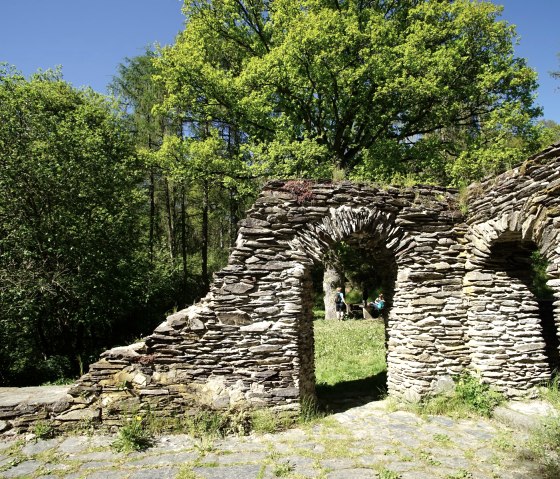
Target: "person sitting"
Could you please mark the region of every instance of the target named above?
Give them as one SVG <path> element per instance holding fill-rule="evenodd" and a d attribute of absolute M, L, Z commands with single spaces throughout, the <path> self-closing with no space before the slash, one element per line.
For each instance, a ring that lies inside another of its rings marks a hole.
<path fill-rule="evenodd" d="M 385 302 L 384 297 L 382 293 L 380 293 L 376 300 L 375 299 L 374 305 L 378 311 L 382 310 L 384 307 L 385 306 Z"/>
<path fill-rule="evenodd" d="M 381 292 L 374 302 L 370 302 L 369 306 L 370 306 L 372 316 L 375 318 L 379 317 L 381 311 L 384 307 L 385 305 L 385 301 L 384 297 L 382 293 Z"/>

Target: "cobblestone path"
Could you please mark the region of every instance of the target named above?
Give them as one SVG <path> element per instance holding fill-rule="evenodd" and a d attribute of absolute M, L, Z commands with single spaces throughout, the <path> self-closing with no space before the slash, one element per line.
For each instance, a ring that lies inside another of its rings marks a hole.
<path fill-rule="evenodd" d="M 433 479 L 531 479 L 540 477 L 536 465 L 520 459 L 515 450 L 526 439 L 522 430 L 513 430 L 490 420 L 454 420 L 442 417 L 424 419 L 407 412 L 387 412 L 383 401 L 371 403 L 332 415 L 312 425 L 303 426 L 280 433 L 200 440 L 184 435 L 168 435 L 160 437 L 154 446 L 141 453 L 119 453 L 110 448 L 115 436 L 65 436 L 47 440 L 0 439 L 0 478 L 56 479 L 199 479 L 263 479 L 279 477 L 297 479 L 309 478 L 330 479 Z"/>

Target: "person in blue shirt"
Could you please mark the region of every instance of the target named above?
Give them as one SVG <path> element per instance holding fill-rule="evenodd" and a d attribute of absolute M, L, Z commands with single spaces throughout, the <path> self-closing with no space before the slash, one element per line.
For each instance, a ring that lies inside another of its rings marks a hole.
<path fill-rule="evenodd" d="M 383 293 L 380 293 L 377 299 L 375 300 L 374 305 L 378 311 L 382 310 L 384 308 L 385 302 L 384 298 Z"/>
<path fill-rule="evenodd" d="M 375 301 L 370 303 L 370 307 L 372 315 L 375 318 L 379 317 L 381 310 L 384 308 L 385 304 L 385 300 L 383 294 L 384 293 L 380 293 L 376 299 Z"/>

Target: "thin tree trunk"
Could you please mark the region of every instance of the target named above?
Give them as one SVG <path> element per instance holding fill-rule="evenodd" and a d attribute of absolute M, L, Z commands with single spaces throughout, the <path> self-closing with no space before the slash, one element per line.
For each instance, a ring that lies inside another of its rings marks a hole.
<path fill-rule="evenodd" d="M 154 242 L 155 220 L 156 209 L 155 198 L 155 178 L 154 169 L 152 166 L 150 169 L 150 184 L 149 188 L 150 202 L 150 209 L 149 242 L 149 257 L 150 263 L 153 263 L 154 255 Z"/>
<path fill-rule="evenodd" d="M 201 266 L 202 274 L 202 279 L 206 290 L 209 284 L 208 269 L 208 224 L 209 202 L 209 187 L 208 180 L 204 180 L 203 185 L 203 194 L 202 217 L 202 247 L 201 256 L 202 262 Z"/>
<path fill-rule="evenodd" d="M 168 179 L 166 177 L 164 181 L 165 191 L 166 209 L 168 229 L 168 242 L 170 258 L 173 263 L 174 257 L 174 235 L 173 218 L 171 208 L 171 201 L 169 187 Z"/>
<path fill-rule="evenodd" d="M 233 190 L 231 188 L 229 191 L 230 201 L 229 228 L 230 246 L 232 246 L 235 242 L 237 234 L 237 223 L 239 219 L 238 216 L 238 204 Z"/>
<path fill-rule="evenodd" d="M 188 286 L 187 265 L 187 241 L 186 234 L 187 236 L 186 225 L 186 199 L 185 188 L 184 183 L 181 187 L 181 244 L 182 260 L 183 282 L 183 295 L 183 302 L 186 304 Z"/>

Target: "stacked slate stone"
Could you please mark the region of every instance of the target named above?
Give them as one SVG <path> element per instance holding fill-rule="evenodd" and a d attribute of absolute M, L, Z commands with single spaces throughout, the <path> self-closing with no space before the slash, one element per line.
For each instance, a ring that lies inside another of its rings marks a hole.
<path fill-rule="evenodd" d="M 510 397 L 526 395 L 528 390 L 550 378 L 552 368 L 558 366 L 558 320 L 554 321 L 553 315 L 546 313 L 545 305 L 531 293 L 531 251 L 538 250 L 548 263 L 548 286 L 553 289 L 556 300 L 552 309 L 557 310 L 559 304 L 560 249 L 558 241 L 560 202 L 560 147 L 556 145 L 526 161 L 523 165 L 500 176 L 470 188 L 466 273 L 464 281 L 467 308 L 472 368 L 479 371 L 482 378 Z"/>
<path fill-rule="evenodd" d="M 69 408 L 64 412 L 57 410 L 54 426 L 80 420 L 101 420 L 105 425 L 118 424 L 124 416 L 149 408 L 152 414 L 170 417 L 193 412 L 201 408 L 262 407 L 296 411 L 304 397 L 314 395 L 315 385 L 311 271 L 338 242 L 380 253 L 378 267 L 395 285 L 387 291 L 387 339 L 388 387 L 390 394 L 414 400 L 451 386 L 451 377 L 468 367 L 509 396 L 524 394 L 550 375 L 554 350 L 560 358 L 557 344 L 558 323 L 548 324 L 550 333 L 543 333 L 542 304 L 530 293 L 530 253 L 537 248 L 548 261 L 548 285 L 555 291 L 554 311 L 560 303 L 560 249 L 558 238 L 560 175 L 560 147 L 556 146 L 531 159 L 521 167 L 471 188 L 466 219 L 459 209 L 456 191 L 430 187 L 377 189 L 364 184 L 293 181 L 268 183 L 240 226 L 239 234 L 226 267 L 216 275 L 209 293 L 199 303 L 170 316 L 140 343 L 108 350 L 70 390 Z"/>
<path fill-rule="evenodd" d="M 172 315 L 141 343 L 107 351 L 71 391 L 76 400 L 75 407 L 96 408 L 105 424 L 117 422 L 121 414 L 149 406 L 152 412 L 167 416 L 202 407 L 225 408 L 240 405 L 281 409 L 297 409 L 302 398 L 314 394 L 315 380 L 314 375 L 311 268 L 339 241 L 364 240 L 371 248 L 384 247 L 393 255 L 398 269 L 388 322 L 389 332 L 388 352 L 389 386 L 390 393 L 418 397 L 431 389 L 439 378 L 459 371 L 467 362 L 462 295 L 463 247 L 464 224 L 456 203 L 456 192 L 437 188 L 396 189 L 380 190 L 359 183 L 321 184 L 277 181 L 268 184 L 241 225 L 238 237 L 226 267 L 218 273 L 208 295 L 198 304 Z"/>

